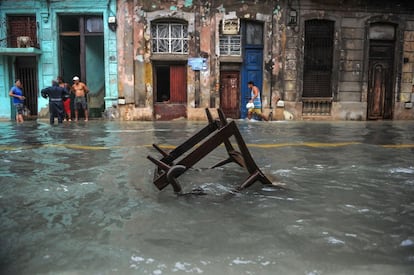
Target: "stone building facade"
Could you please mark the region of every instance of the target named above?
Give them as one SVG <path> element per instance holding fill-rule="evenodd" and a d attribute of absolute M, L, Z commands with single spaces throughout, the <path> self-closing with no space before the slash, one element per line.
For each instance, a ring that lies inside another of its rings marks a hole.
<path fill-rule="evenodd" d="M 121 0 L 117 2 L 118 102 L 118 109 L 121 120 L 167 120 L 181 118 L 192 120 L 204 119 L 204 108 L 222 108 L 228 117 L 245 118 L 247 111 L 245 106 L 250 97 L 246 82 L 253 81 L 260 88 L 264 112 L 272 115 L 273 119 L 371 120 L 384 119 L 414 119 L 414 111 L 410 104 L 412 95 L 414 58 L 414 5 L 412 1 L 308 0 L 291 0 L 197 1 L 185 0 L 169 1 Z"/>

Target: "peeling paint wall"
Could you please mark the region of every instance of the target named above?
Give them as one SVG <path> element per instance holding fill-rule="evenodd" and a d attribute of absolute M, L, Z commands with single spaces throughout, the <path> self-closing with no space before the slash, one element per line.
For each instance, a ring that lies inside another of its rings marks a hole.
<path fill-rule="evenodd" d="M 410 32 L 414 29 L 411 23 L 413 19 L 414 1 L 379 1 L 363 3 L 356 1 L 341 2 L 333 1 L 304 0 L 299 2 L 292 1 L 291 9 L 295 10 L 298 14 L 298 23 L 294 26 L 287 26 L 287 36 L 286 51 L 284 97 L 290 111 L 294 113 L 295 117 L 300 119 L 302 115 L 302 104 L 301 95 L 303 88 L 303 68 L 305 31 L 304 33 L 305 20 L 322 19 L 332 20 L 335 24 L 334 35 L 334 49 L 332 75 L 332 95 L 333 99 L 331 115 L 324 119 L 349 120 L 367 120 L 367 104 L 369 81 L 369 40 L 367 36 L 370 22 L 378 22 L 395 25 L 396 31 L 394 59 L 393 81 L 393 119 L 414 119 L 414 112 L 403 107 L 403 102 L 410 92 L 413 79 L 412 64 L 410 57 L 405 65 L 402 57 L 411 55 L 410 42 Z"/>
<path fill-rule="evenodd" d="M 385 22 L 396 23 L 399 36 L 397 43 L 395 70 L 395 90 L 394 119 L 414 117 L 411 110 L 404 110 L 402 103 L 410 98 L 413 81 L 413 36 L 414 8 L 412 3 L 407 1 L 391 4 L 387 1 L 379 1 L 374 4 L 366 4 L 359 1 L 320 1 L 314 0 L 292 1 L 285 0 L 203 1 L 194 1 L 184 0 L 170 1 L 120 0 L 118 4 L 119 95 L 125 97 L 129 109 L 142 110 L 135 112 L 128 111 L 128 116 L 120 116 L 126 119 L 153 119 L 154 91 L 154 56 L 151 51 L 151 40 L 150 27 L 152 21 L 164 18 L 183 20 L 188 23 L 189 41 L 189 54 L 184 58 L 199 57 L 207 57 L 207 69 L 200 71 L 187 70 L 187 119 L 200 119 L 199 115 L 205 115 L 197 109 L 220 107 L 220 67 L 219 33 L 220 23 L 224 17 L 231 15 L 242 20 L 256 20 L 263 23 L 264 28 L 262 97 L 265 111 L 273 111 L 279 98 L 285 102 L 285 109 L 292 114 L 293 119 L 302 119 L 303 66 L 304 58 L 304 21 L 312 19 L 328 19 L 334 22 L 334 46 L 332 77 L 332 114 L 321 119 L 366 119 L 368 83 L 367 68 L 367 48 L 366 39 L 367 23 L 374 18 L 379 18 Z M 266 64 L 273 64 L 269 70 L 265 69 Z M 407 60 L 404 64 L 403 57 Z"/>
<path fill-rule="evenodd" d="M 279 39 L 282 33 L 278 24 L 282 17 L 282 9 L 280 5 L 276 5 L 277 1 L 187 1 L 136 1 L 118 1 L 118 17 L 119 23 L 118 30 L 119 74 L 119 95 L 126 100 L 126 105 L 133 105 L 133 108 L 153 108 L 153 56 L 151 52 L 151 44 L 150 25 L 155 20 L 165 18 L 172 18 L 185 20 L 188 24 L 188 31 L 190 35 L 188 57 L 207 57 L 207 70 L 194 71 L 189 68 L 187 75 L 187 95 L 188 117 L 192 118 L 192 108 L 220 107 L 219 82 L 220 78 L 219 43 L 219 29 L 220 21 L 226 13 L 232 13 L 244 20 L 257 20 L 264 23 L 265 44 L 264 49 L 264 58 L 266 62 L 270 60 L 277 60 L 276 69 L 272 72 L 264 71 L 263 80 L 263 102 L 266 108 L 272 105 L 271 96 L 278 97 L 281 88 L 279 83 L 282 76 L 281 72 L 282 54 Z M 123 116 L 121 110 L 121 117 L 127 119 L 143 119 L 131 117 L 131 112 Z M 273 23 L 273 18 L 278 21 Z M 277 55 L 273 54 L 276 49 Z M 273 93 L 272 89 L 278 92 Z M 275 35 L 275 30 L 279 33 Z M 124 109 L 121 104 L 120 109 Z"/>

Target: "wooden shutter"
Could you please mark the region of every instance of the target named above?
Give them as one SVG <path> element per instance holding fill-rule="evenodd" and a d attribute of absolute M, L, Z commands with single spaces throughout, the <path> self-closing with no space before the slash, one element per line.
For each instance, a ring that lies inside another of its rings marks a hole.
<path fill-rule="evenodd" d="M 186 81 L 187 77 L 186 70 L 186 66 L 182 65 L 171 65 L 170 68 L 170 102 L 173 103 L 186 103 L 187 99 L 187 85 Z"/>

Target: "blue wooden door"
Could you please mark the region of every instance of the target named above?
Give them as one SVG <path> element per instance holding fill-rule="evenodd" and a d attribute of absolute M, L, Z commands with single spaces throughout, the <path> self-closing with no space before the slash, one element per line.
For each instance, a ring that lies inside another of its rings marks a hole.
<path fill-rule="evenodd" d="M 242 74 L 241 91 L 241 100 L 240 98 L 241 106 L 241 118 L 247 118 L 247 112 L 246 105 L 251 97 L 251 91 L 248 89 L 247 84 L 249 81 L 253 81 L 255 85 L 262 91 L 263 71 L 262 67 L 263 59 L 262 49 L 250 49 L 246 48 L 245 51 L 243 69 Z"/>

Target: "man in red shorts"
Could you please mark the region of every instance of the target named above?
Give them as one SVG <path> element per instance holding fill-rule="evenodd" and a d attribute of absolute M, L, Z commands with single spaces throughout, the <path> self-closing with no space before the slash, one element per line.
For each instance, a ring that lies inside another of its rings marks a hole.
<path fill-rule="evenodd" d="M 71 100 L 69 96 L 63 103 L 65 115 L 65 119 L 68 121 L 71 121 Z M 68 91 L 72 90 L 71 89 L 69 85 L 70 84 L 65 83 L 62 77 L 63 76 L 58 76 L 57 79 L 57 81 L 60 87 L 64 88 Z"/>

